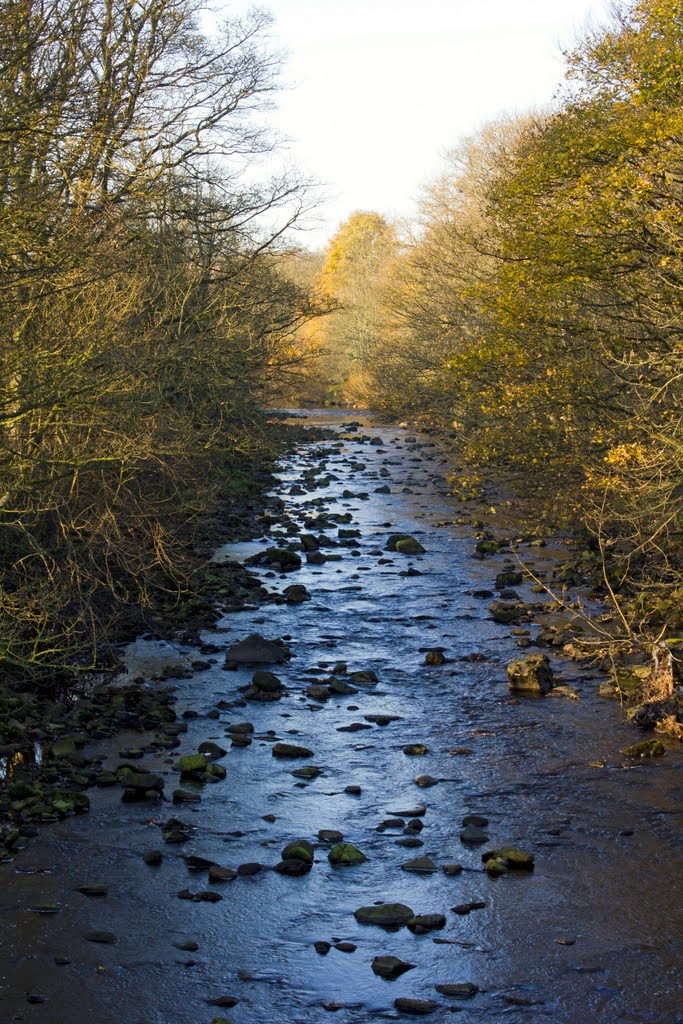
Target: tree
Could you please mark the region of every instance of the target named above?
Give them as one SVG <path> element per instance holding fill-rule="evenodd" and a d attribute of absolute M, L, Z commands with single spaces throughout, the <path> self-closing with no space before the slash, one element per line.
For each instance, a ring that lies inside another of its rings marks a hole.
<path fill-rule="evenodd" d="M 278 58 L 264 46 L 268 19 L 260 12 L 226 22 L 213 39 L 199 31 L 200 3 L 187 0 L 8 0 L 0 14 L 0 276 L 3 300 L 0 315 L 0 659 L 18 666 L 56 664 L 97 645 L 121 606 L 149 606 L 162 594 L 174 600 L 187 584 L 191 523 L 214 504 L 226 474 L 260 449 L 257 411 L 289 364 L 288 339 L 311 307 L 307 295 L 280 276 L 271 250 L 304 201 L 301 183 L 281 176 L 258 185 L 248 161 L 272 146 L 259 115 L 275 88 Z"/>

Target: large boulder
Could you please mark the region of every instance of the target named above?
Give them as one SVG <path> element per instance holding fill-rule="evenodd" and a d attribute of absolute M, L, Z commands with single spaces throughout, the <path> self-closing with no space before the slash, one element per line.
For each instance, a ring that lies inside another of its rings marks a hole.
<path fill-rule="evenodd" d="M 507 665 L 508 685 L 511 692 L 532 695 L 544 695 L 552 689 L 554 684 L 554 674 L 547 655 L 541 654 L 533 654 L 521 659 L 515 659 Z"/>

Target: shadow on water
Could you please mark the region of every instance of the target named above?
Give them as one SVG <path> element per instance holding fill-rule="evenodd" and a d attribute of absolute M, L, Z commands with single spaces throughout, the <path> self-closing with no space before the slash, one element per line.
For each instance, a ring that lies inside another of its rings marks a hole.
<path fill-rule="evenodd" d="M 257 606 L 226 617 L 202 638 L 217 651 L 212 663 L 201 650 L 173 648 L 184 664 L 206 659 L 191 678 L 177 681 L 177 711 L 189 713 L 180 753 L 190 753 L 205 739 L 227 746 L 228 725 L 249 720 L 254 726 L 252 745 L 228 750 L 226 782 L 196 788 L 201 803 L 122 804 L 117 788 L 92 791 L 92 812 L 46 828 L 13 863 L 3 867 L 0 1018 L 10 1021 L 116 1024 L 195 1024 L 223 1016 L 237 1024 L 309 1024 L 397 1017 L 396 997 L 436 1000 L 431 1020 L 489 1021 L 618 1024 L 673 1024 L 677 1019 L 681 937 L 677 895 L 680 883 L 680 752 L 673 750 L 660 762 L 631 765 L 618 752 L 634 738 L 616 706 L 596 698 L 596 676 L 569 663 L 559 665 L 583 700 L 509 700 L 504 664 L 519 652 L 512 631 L 488 618 L 487 603 L 466 592 L 490 587 L 503 558 L 474 562 L 468 528 L 450 525 L 459 511 L 442 484 L 445 466 L 430 441 L 393 428 L 369 426 L 370 435 L 342 430 L 340 440 L 300 450 L 283 463 L 279 478 L 288 521 L 270 527 L 259 548 L 287 542 L 287 524 L 317 534 L 317 515 L 349 515 L 360 536 L 321 550 L 341 557 L 285 575 L 259 570 L 269 590 L 303 582 L 312 596 L 306 603 Z M 223 650 L 251 632 L 291 639 L 292 661 L 276 669 L 287 691 L 280 702 L 244 704 L 242 695 L 250 670 L 223 671 Z M 225 865 L 278 863 L 283 846 L 299 836 L 317 844 L 312 871 L 296 879 L 265 870 L 212 887 L 182 859 L 188 852 Z M 481 869 L 481 846 L 465 845 L 458 837 L 466 814 L 487 817 L 488 846 L 517 845 L 535 853 L 536 871 L 489 878 Z M 353 910 L 380 900 L 406 903 L 418 913 L 444 913 L 446 927 L 423 935 L 359 925 Z M 375 673 L 379 682 L 357 681 L 356 692 L 316 703 L 304 691 L 339 663 Z M 369 858 L 356 868 L 332 868 L 319 829 L 339 830 Z M 143 764 L 165 777 L 167 795 L 178 786 L 177 753 L 150 752 Z M 378 955 L 395 955 L 417 966 L 390 983 L 375 975 L 370 963 Z M 411 558 L 383 551 L 390 531 L 417 536 L 427 553 Z M 378 826 L 395 812 L 426 804 L 422 830 Z M 458 862 L 462 873 L 414 875 L 400 865 L 423 854 L 441 866 Z M 191 826 L 189 840 L 176 846 L 163 844 L 158 821 L 174 816 Z M 284 762 L 270 755 L 274 739 L 307 746 L 315 755 L 306 761 Z M 481 989 L 470 999 L 447 999 L 433 986 L 466 982 Z M 111 767 L 134 734 L 94 748 Z M 307 412 L 310 421 L 339 428 L 356 414 Z M 175 894 L 185 889 L 219 891 L 219 903 L 188 902 Z M 111 931 L 117 943 L 97 945 L 83 938 L 92 929 Z M 445 665 L 426 667 L 424 649 L 443 648 Z M 323 769 L 311 782 L 290 774 L 303 763 Z M 142 853 L 158 847 L 165 856 L 158 868 L 143 863 Z M 95 898 L 75 890 L 82 885 L 106 885 L 108 896 Z M 234 1008 L 220 1009 L 205 1002 L 224 995 L 240 1000 Z M 220 558 L 252 555 L 251 547 L 221 549 Z M 425 743 L 424 756 L 405 756 L 404 745 Z M 398 717 L 384 726 L 365 720 L 376 714 Z M 422 774 L 440 781 L 429 789 L 415 784 Z M 47 902 L 59 912 L 43 915 L 30 909 Z M 313 947 L 320 940 L 334 944 L 325 957 Z M 467 913 L 451 910 L 473 902 L 484 905 Z M 27 1004 L 26 993 L 44 995 L 46 1002 Z M 142 671 L 132 657 L 128 673 Z"/>

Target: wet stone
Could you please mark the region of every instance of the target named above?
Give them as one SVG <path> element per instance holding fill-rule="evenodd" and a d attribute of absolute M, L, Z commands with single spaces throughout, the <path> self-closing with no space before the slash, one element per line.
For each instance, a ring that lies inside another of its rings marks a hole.
<path fill-rule="evenodd" d="M 403 960 L 395 956 L 378 956 L 373 960 L 371 965 L 373 972 L 378 976 L 388 980 L 393 980 L 410 970 L 415 968 L 415 964 Z"/>
<path fill-rule="evenodd" d="M 443 984 L 437 984 L 435 987 L 438 992 L 450 998 L 465 999 L 470 999 L 480 991 L 478 986 L 470 982 L 465 983 Z"/>
<path fill-rule="evenodd" d="M 335 866 L 352 866 L 360 864 L 366 861 L 367 857 L 361 851 L 351 844 L 345 843 L 338 843 L 329 851 L 328 858 L 331 864 Z"/>
<path fill-rule="evenodd" d="M 439 1008 L 439 1004 L 431 1000 L 427 1000 L 414 998 L 403 997 L 394 1000 L 394 1007 L 401 1013 L 411 1015 L 422 1016 L 429 1015 Z"/>
<path fill-rule="evenodd" d="M 418 874 L 430 874 L 435 873 L 438 869 L 436 864 L 428 857 L 424 856 L 408 861 L 401 865 L 402 870 Z"/>
<path fill-rule="evenodd" d="M 343 833 L 339 831 L 327 829 L 322 829 L 318 831 L 318 838 L 323 842 L 336 843 L 340 843 L 343 841 L 344 837 Z"/>
<path fill-rule="evenodd" d="M 272 756 L 285 759 L 306 758 L 313 756 L 313 751 L 303 746 L 282 742 L 278 742 L 273 747 L 271 752 Z"/>
<path fill-rule="evenodd" d="M 408 929 L 416 935 L 425 934 L 430 931 L 443 929 L 446 925 L 446 918 L 443 914 L 435 913 L 430 914 L 416 915 L 407 924 Z"/>
<path fill-rule="evenodd" d="M 262 871 L 263 867 L 259 862 L 246 862 L 239 865 L 237 869 L 237 874 L 241 877 L 248 877 L 256 875 Z"/>
<path fill-rule="evenodd" d="M 489 824 L 489 820 L 483 816 L 475 814 L 468 814 L 463 818 L 462 823 L 463 826 L 473 825 L 482 828 Z"/>
<path fill-rule="evenodd" d="M 215 864 L 211 864 L 208 870 L 208 878 L 210 882 L 215 882 L 215 883 L 234 880 L 238 874 L 236 870 L 230 867 Z"/>
<path fill-rule="evenodd" d="M 460 840 L 467 845 L 478 845 L 487 842 L 489 837 L 480 827 L 473 825 L 467 825 L 460 833 Z"/>
<path fill-rule="evenodd" d="M 390 810 L 388 813 L 404 818 L 418 818 L 424 816 L 426 813 L 426 806 L 423 804 L 419 804 L 412 808 L 404 809 Z"/>
<path fill-rule="evenodd" d="M 405 926 L 415 915 L 411 908 L 401 903 L 390 903 L 386 904 L 376 905 L 362 907 L 355 911 L 354 915 L 357 921 L 362 924 L 373 925 L 388 929 L 395 929 Z"/>

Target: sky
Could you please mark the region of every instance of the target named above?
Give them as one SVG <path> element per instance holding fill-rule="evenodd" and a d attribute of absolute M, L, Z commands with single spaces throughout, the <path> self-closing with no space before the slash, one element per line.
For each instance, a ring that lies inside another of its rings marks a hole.
<path fill-rule="evenodd" d="M 298 242 L 310 249 L 323 248 L 340 223 L 356 210 L 374 210 L 390 218 L 415 216 L 420 187 L 438 174 L 442 154 L 488 122 L 505 113 L 518 113 L 550 104 L 563 78 L 562 46 L 570 47 L 588 21 L 604 22 L 604 0 L 261 0 L 259 4 L 274 15 L 273 42 L 288 53 L 282 78 L 285 87 L 268 119 L 287 140 L 288 159 L 321 185 L 318 209 L 308 219 Z M 246 0 L 233 0 L 223 8 L 230 15 L 241 14 L 253 5 Z"/>

